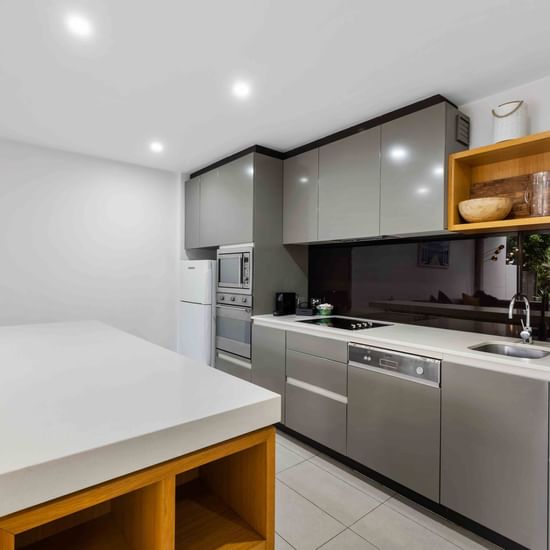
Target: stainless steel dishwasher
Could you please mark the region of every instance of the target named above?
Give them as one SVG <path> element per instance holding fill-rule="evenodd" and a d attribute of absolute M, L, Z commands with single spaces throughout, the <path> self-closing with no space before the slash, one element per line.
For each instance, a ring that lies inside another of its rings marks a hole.
<path fill-rule="evenodd" d="M 440 462 L 440 360 L 358 344 L 350 343 L 348 351 L 348 398 L 347 453 L 349 457 L 366 466 L 434 501 L 439 503 Z"/>

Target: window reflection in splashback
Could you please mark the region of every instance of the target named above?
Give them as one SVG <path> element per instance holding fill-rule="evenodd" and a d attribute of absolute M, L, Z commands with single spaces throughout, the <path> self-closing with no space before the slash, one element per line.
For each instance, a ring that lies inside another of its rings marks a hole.
<path fill-rule="evenodd" d="M 314 246 L 310 247 L 310 296 L 323 298 L 335 306 L 335 313 L 398 322 L 500 335 L 517 336 L 519 319 L 508 321 L 508 303 L 521 285 L 532 301 L 533 325 L 536 329 L 541 309 L 540 298 L 534 288 L 527 288 L 527 281 L 532 279 L 524 272 L 522 276 L 518 258 L 518 233 L 503 235 L 425 241 L 397 241 Z"/>

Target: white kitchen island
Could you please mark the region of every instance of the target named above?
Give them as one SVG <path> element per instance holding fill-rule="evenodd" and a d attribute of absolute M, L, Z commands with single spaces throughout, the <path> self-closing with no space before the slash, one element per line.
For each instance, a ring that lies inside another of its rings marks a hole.
<path fill-rule="evenodd" d="M 146 549 L 201 548 L 272 548 L 273 542 L 274 435 L 272 425 L 280 420 L 280 396 L 96 321 L 7 327 L 0 328 L 0 550 L 64 548 L 78 543 L 78 548 Z"/>

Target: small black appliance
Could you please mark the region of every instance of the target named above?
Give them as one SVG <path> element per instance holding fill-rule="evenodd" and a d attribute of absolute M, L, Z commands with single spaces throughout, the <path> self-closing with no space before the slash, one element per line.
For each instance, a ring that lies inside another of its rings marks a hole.
<path fill-rule="evenodd" d="M 274 315 L 278 316 L 296 314 L 296 294 L 291 292 L 277 292 L 275 295 L 275 308 Z"/>

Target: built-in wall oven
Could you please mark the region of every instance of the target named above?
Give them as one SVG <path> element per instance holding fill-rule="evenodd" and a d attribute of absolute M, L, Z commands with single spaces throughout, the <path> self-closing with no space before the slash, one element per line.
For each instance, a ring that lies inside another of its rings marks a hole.
<path fill-rule="evenodd" d="M 216 348 L 225 351 L 235 354 L 248 359 L 251 357 L 251 320 L 252 310 L 250 304 L 251 300 L 251 296 L 238 296 L 218 293 L 218 301 L 216 307 Z"/>
<path fill-rule="evenodd" d="M 226 293 L 218 293 L 216 308 L 216 359 L 215 364 L 217 368 L 246 380 L 250 380 L 251 368 L 252 296 L 238 295 Z"/>
<path fill-rule="evenodd" d="M 218 268 L 218 277 L 216 301 L 216 347 L 215 366 L 219 369 L 246 380 L 251 380 L 251 353 L 252 311 L 253 298 L 252 293 L 252 275 L 253 247 L 249 245 L 235 246 L 221 247 L 217 252 Z"/>
<path fill-rule="evenodd" d="M 239 245 L 237 246 L 230 246 L 220 247 L 217 252 L 218 273 L 217 290 L 221 293 L 252 294 L 253 258 L 253 246 L 249 245 Z"/>

